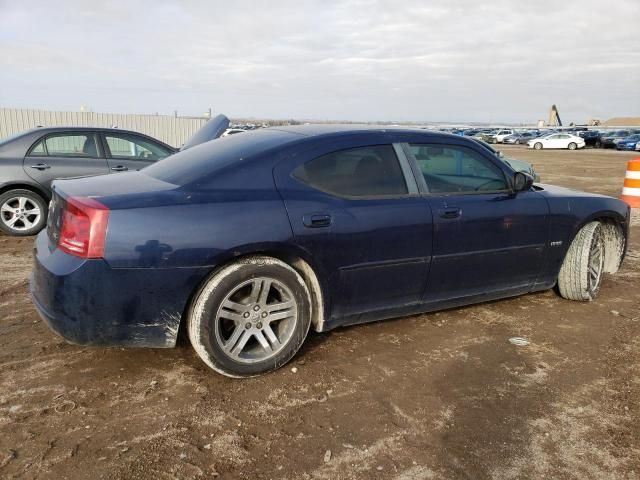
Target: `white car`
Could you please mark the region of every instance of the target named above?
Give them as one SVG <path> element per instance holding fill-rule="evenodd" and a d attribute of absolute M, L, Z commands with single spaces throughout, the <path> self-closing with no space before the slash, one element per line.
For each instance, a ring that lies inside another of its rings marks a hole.
<path fill-rule="evenodd" d="M 222 133 L 221 137 L 223 137 L 240 133 L 244 133 L 246 131 L 245 129 L 235 128 L 228 128 Z"/>
<path fill-rule="evenodd" d="M 530 140 L 527 143 L 529 148 L 533 148 L 539 150 L 544 148 L 547 149 L 566 149 L 573 150 L 586 147 L 584 139 L 578 136 L 565 133 L 555 133 Z"/>
<path fill-rule="evenodd" d="M 501 129 L 491 135 L 492 138 L 495 143 L 503 143 L 505 137 L 512 135 L 516 133 L 516 131 L 512 129 Z"/>

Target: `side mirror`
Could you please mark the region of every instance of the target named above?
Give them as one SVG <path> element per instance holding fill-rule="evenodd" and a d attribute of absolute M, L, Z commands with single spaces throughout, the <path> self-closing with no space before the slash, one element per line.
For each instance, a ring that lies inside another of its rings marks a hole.
<path fill-rule="evenodd" d="M 534 182 L 534 178 L 530 175 L 524 172 L 519 171 L 514 173 L 513 180 L 513 187 L 515 192 L 528 191 L 532 186 Z"/>

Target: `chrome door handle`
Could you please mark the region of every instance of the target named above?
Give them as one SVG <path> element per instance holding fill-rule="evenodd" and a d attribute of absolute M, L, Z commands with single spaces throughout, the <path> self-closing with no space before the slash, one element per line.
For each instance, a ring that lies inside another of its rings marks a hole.
<path fill-rule="evenodd" d="M 114 171 L 127 171 L 128 169 L 128 167 L 120 165 L 114 167 L 112 167 L 111 170 Z"/>
<path fill-rule="evenodd" d="M 41 171 L 44 170 L 51 168 L 50 165 L 43 163 L 39 163 L 35 165 L 30 166 L 32 167 L 30 168 L 36 169 Z"/>

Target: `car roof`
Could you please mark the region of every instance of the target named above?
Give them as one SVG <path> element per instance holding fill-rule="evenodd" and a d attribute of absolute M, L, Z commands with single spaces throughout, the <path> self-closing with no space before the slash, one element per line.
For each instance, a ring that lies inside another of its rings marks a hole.
<path fill-rule="evenodd" d="M 459 138 L 459 135 L 443 132 L 414 127 L 393 126 L 387 125 L 353 124 L 307 124 L 305 125 L 298 125 L 271 127 L 267 128 L 270 130 L 276 130 L 296 134 L 307 137 L 356 133 L 382 133 L 389 132 L 398 133 L 429 134 L 437 136 Z"/>
<path fill-rule="evenodd" d="M 137 134 L 137 135 L 148 136 L 142 133 L 131 130 L 123 129 L 116 127 L 101 127 L 79 126 L 54 126 L 50 127 L 38 127 L 32 128 L 21 133 L 28 134 L 36 132 L 53 133 L 67 131 L 88 131 L 86 130 L 96 131 L 115 132 Z"/>

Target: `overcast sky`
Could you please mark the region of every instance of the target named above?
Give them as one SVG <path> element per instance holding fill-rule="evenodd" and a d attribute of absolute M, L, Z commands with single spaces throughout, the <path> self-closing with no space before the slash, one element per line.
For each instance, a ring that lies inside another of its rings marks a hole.
<path fill-rule="evenodd" d="M 178 1 L 0 0 L 0 106 L 78 110 L 82 104 L 101 112 L 202 114 L 208 107 L 234 117 L 293 118 L 347 120 L 532 122 L 547 117 L 550 105 L 556 103 L 564 122 L 619 116 L 640 116 L 640 0 L 522 1 L 505 0 L 297 1 Z"/>

